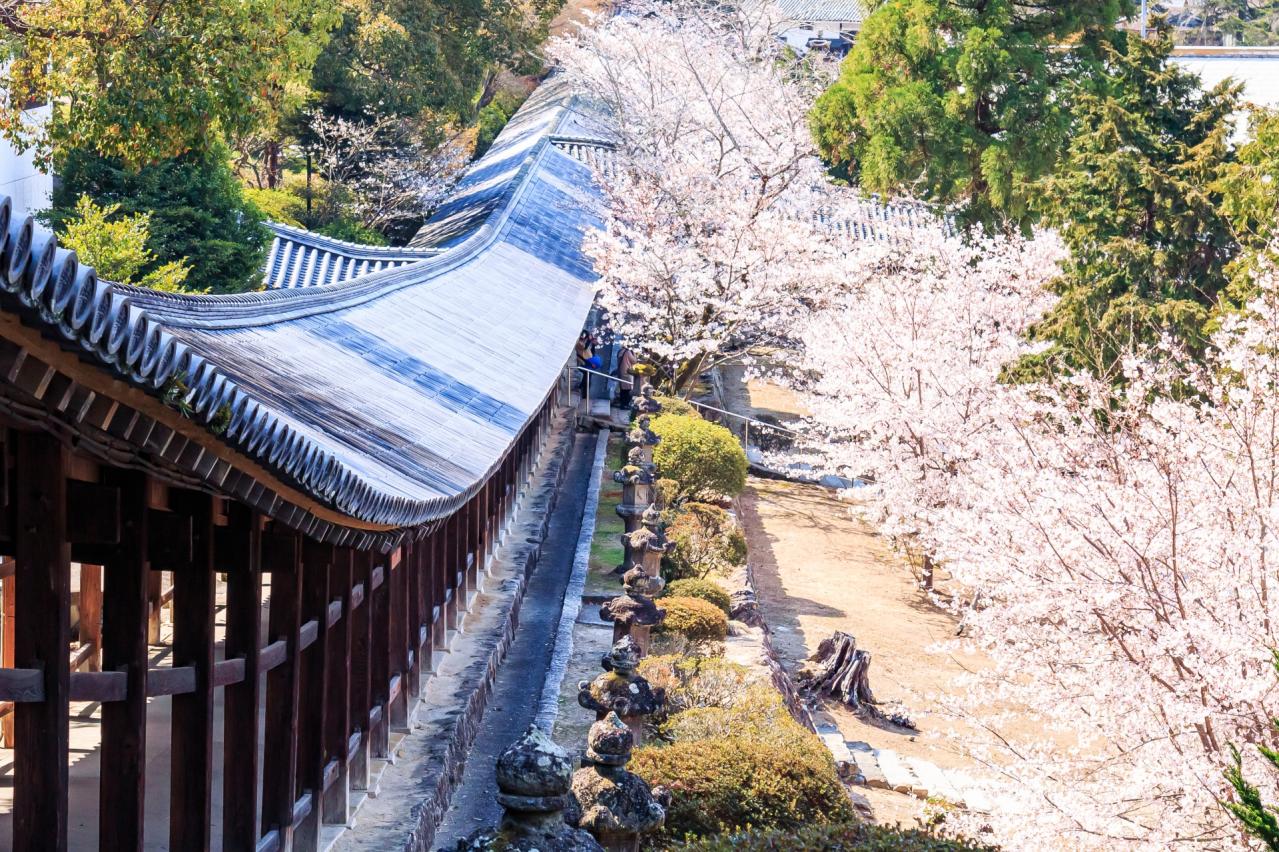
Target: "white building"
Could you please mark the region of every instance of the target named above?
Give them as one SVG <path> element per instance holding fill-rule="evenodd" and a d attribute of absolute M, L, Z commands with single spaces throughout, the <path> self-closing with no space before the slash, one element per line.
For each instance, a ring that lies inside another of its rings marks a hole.
<path fill-rule="evenodd" d="M 838 55 L 846 54 L 860 29 L 867 14 L 864 0 L 779 0 L 776 4 L 784 17 L 779 30 L 779 37 L 790 47 L 802 54 L 811 49 L 826 49 Z"/>
<path fill-rule="evenodd" d="M 19 211 L 33 212 L 50 206 L 53 183 L 51 175 L 41 172 L 35 165 L 31 151 L 19 153 L 6 141 L 0 138 L 0 194 L 7 195 L 11 198 L 15 213 Z M 44 106 L 26 111 L 26 115 L 33 124 L 43 123 L 50 114 L 50 106 Z"/>

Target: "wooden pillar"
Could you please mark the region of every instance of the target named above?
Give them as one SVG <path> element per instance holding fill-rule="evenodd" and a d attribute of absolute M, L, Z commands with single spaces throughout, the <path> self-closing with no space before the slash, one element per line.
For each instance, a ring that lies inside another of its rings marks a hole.
<path fill-rule="evenodd" d="M 102 662 L 105 671 L 123 671 L 127 680 L 124 700 L 102 703 L 101 765 L 110 769 L 101 773 L 99 797 L 99 849 L 140 852 L 144 843 L 146 735 L 146 683 L 149 661 L 147 591 L 151 571 L 147 551 L 147 483 L 145 473 L 127 470 L 119 475 L 121 524 L 119 545 L 105 567 Z"/>
<path fill-rule="evenodd" d="M 14 668 L 14 651 L 16 610 L 15 599 L 15 580 L 12 572 L 0 582 L 0 595 L 3 599 L 3 632 L 0 638 L 0 666 L 7 668 Z M 14 744 L 14 706 L 9 702 L 7 712 L 0 720 L 0 747 L 12 748 Z"/>
<path fill-rule="evenodd" d="M 426 542 L 422 540 L 414 540 L 406 552 L 406 560 L 404 564 L 407 599 L 406 603 L 407 651 L 411 656 L 411 662 L 407 666 L 406 687 L 410 717 L 421 695 L 421 644 L 419 638 L 423 621 L 421 616 L 422 600 L 420 572 L 422 561 L 422 552 L 425 548 Z"/>
<path fill-rule="evenodd" d="M 371 737 L 369 722 L 372 705 L 371 689 L 372 613 L 371 569 L 373 558 L 371 553 L 357 552 L 352 554 L 353 586 L 352 599 L 357 596 L 354 590 L 358 589 L 358 603 L 353 600 L 349 608 L 351 627 L 349 705 L 351 722 L 360 733 L 360 740 L 350 759 L 348 774 L 351 790 L 368 790 Z"/>
<path fill-rule="evenodd" d="M 433 634 L 434 626 L 433 612 L 437 602 L 435 598 L 433 579 L 436 534 L 432 533 L 419 542 L 416 570 L 419 578 L 419 603 L 420 622 L 424 630 L 419 632 L 417 644 L 418 653 L 422 657 L 421 666 L 424 675 L 435 671 Z"/>
<path fill-rule="evenodd" d="M 186 504 L 181 510 L 192 518 L 192 559 L 188 566 L 175 566 L 173 602 L 173 667 L 192 667 L 195 681 L 195 691 L 172 696 L 172 732 L 169 836 L 171 849 L 204 850 L 210 848 L 211 836 L 210 816 L 213 775 L 213 696 L 215 574 L 213 566 L 214 529 L 211 498 L 206 494 L 174 494 L 170 500 Z"/>
<path fill-rule="evenodd" d="M 225 658 L 244 660 L 244 679 L 224 687 L 223 845 L 225 850 L 254 850 L 261 836 L 258 821 L 260 794 L 260 766 L 257 742 L 259 729 L 262 581 L 262 517 L 238 502 L 230 506 L 228 532 L 232 564 L 227 564 Z"/>
<path fill-rule="evenodd" d="M 445 629 L 455 632 L 458 628 L 459 591 L 457 580 L 459 568 L 459 555 L 460 551 L 458 514 L 454 513 L 445 521 L 446 544 L 444 574 L 446 603 L 445 608 Z"/>
<path fill-rule="evenodd" d="M 148 574 L 146 579 L 148 615 L 147 628 L 147 640 L 149 644 L 159 644 L 161 640 L 161 617 L 162 607 L 161 603 L 163 580 L 162 571 L 155 571 Z"/>
<path fill-rule="evenodd" d="M 86 669 L 91 672 L 101 671 L 102 635 L 103 578 L 101 565 L 81 564 L 80 570 L 79 619 L 79 640 L 82 646 L 88 644 L 94 649 L 86 661 Z"/>
<path fill-rule="evenodd" d="M 327 785 L 322 796 L 322 822 L 345 825 L 349 814 L 348 756 L 351 750 L 350 739 L 352 733 L 349 692 L 352 639 L 352 614 L 350 606 L 353 577 L 353 555 L 350 549 L 345 548 L 335 552 L 330 572 L 329 594 L 331 605 L 337 604 L 340 610 L 339 620 L 329 628 L 327 636 L 327 685 L 325 693 L 324 750 L 329 759 L 324 767 L 324 777 Z"/>
<path fill-rule="evenodd" d="M 21 614 L 15 626 L 15 667 L 42 670 L 43 701 L 15 704 L 13 842 L 15 850 L 62 850 L 67 849 L 69 684 L 70 547 L 67 535 L 66 494 L 67 451 L 55 438 L 41 433 L 18 432 L 17 436 L 15 560 L 16 609 Z"/>
<path fill-rule="evenodd" d="M 297 790 L 299 798 L 309 794 L 312 805 L 310 812 L 295 829 L 293 849 L 308 850 L 318 848 L 324 785 L 324 771 L 329 759 L 325 746 L 324 734 L 332 698 L 328 692 L 329 682 L 328 636 L 329 582 L 334 548 L 305 537 L 302 544 L 302 627 L 304 632 L 315 631 L 315 640 L 301 652 L 301 694 L 307 698 L 300 708 L 297 722 L 299 730 Z"/>
<path fill-rule="evenodd" d="M 437 528 L 432 541 L 431 580 L 433 595 L 433 613 L 432 636 L 435 649 L 442 651 L 448 651 L 448 624 L 447 611 L 448 607 L 447 578 L 447 519 Z"/>
<path fill-rule="evenodd" d="M 390 690 L 389 723 L 392 730 L 403 732 L 408 730 L 408 687 L 407 678 L 408 620 L 407 579 L 409 568 L 407 556 L 408 548 L 401 544 L 398 561 L 388 573 L 389 624 L 390 628 L 388 667 L 394 687 Z"/>
<path fill-rule="evenodd" d="M 373 708 L 371 712 L 372 753 L 375 757 L 384 758 L 389 756 L 389 711 L 388 702 L 390 675 L 390 638 L 391 634 L 390 615 L 390 589 L 389 558 L 380 558 L 375 564 L 371 614 L 373 639 L 371 672 Z"/>
<path fill-rule="evenodd" d="M 264 541 L 264 566 L 271 570 L 271 590 L 269 620 L 270 647 L 284 646 L 284 660 L 268 672 L 265 720 L 265 747 L 263 759 L 263 785 L 261 819 L 264 834 L 274 830 L 279 834 L 281 850 L 292 848 L 298 733 L 296 724 L 299 702 L 299 643 L 301 600 L 300 542 L 296 533 L 273 531 Z"/>

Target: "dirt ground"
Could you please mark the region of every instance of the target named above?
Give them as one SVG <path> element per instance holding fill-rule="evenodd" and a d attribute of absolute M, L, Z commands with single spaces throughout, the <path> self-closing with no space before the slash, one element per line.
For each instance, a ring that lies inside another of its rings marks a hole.
<path fill-rule="evenodd" d="M 612 4 L 607 0 L 567 0 L 564 6 L 552 21 L 549 27 L 549 34 L 553 36 L 571 34 L 576 30 L 576 26 L 584 22 L 588 12 L 599 13 L 605 11 Z"/>
<path fill-rule="evenodd" d="M 860 741 L 927 760 L 942 767 L 979 771 L 961 752 L 958 744 L 970 734 L 960 722 L 936 710 L 965 670 L 982 662 L 933 652 L 928 647 L 955 636 L 956 619 L 934 605 L 914 581 L 910 571 L 870 527 L 851 515 L 848 504 L 823 487 L 754 479 L 740 500 L 762 613 L 775 634 L 774 644 L 791 672 L 832 632 L 840 629 L 856 637 L 858 646 L 872 653 L 870 682 L 876 698 L 889 711 L 902 710 L 920 727 L 919 734 L 866 722 L 836 703 L 825 706 L 847 741 Z M 862 788 L 874 807 L 877 822 L 911 824 L 922 803 L 906 795 Z"/>

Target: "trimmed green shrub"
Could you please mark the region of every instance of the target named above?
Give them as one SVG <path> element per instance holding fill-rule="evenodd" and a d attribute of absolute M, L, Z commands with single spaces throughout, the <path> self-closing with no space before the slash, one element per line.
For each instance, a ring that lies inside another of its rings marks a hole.
<path fill-rule="evenodd" d="M 744 488 L 748 466 L 746 455 L 736 438 L 728 429 L 697 417 L 664 413 L 651 421 L 651 428 L 662 440 L 654 449 L 654 460 L 662 477 L 677 480 L 681 486 L 680 496 L 695 499 L 717 498 L 721 496 L 734 497 Z"/>
<path fill-rule="evenodd" d="M 675 596 L 661 599 L 660 607 L 666 611 L 665 621 L 658 627 L 658 632 L 677 633 L 692 642 L 723 640 L 727 634 L 727 615 L 713 604 L 699 598 Z"/>
<path fill-rule="evenodd" d="M 983 845 L 967 839 L 941 836 L 919 829 L 885 826 L 856 821 L 830 825 L 810 826 L 794 830 L 749 831 L 706 838 L 675 847 L 686 852 L 810 852 L 814 850 L 831 850 L 835 852 L 997 852 L 998 847 Z"/>
<path fill-rule="evenodd" d="M 666 529 L 666 535 L 675 547 L 663 557 L 663 565 L 668 580 L 692 578 L 703 579 L 714 574 L 725 574 L 746 562 L 747 550 L 745 537 L 733 518 L 723 508 L 703 503 L 687 503 L 682 505 Z"/>
<path fill-rule="evenodd" d="M 674 714 L 658 730 L 661 740 L 681 742 L 728 737 L 744 737 L 781 746 L 805 747 L 814 736 L 790 715 L 779 693 L 766 680 L 744 685 L 726 706 L 693 707 Z"/>
<path fill-rule="evenodd" d="M 668 746 L 640 748 L 628 767 L 652 785 L 665 785 L 673 796 L 661 835 L 667 839 L 702 837 L 750 827 L 789 829 L 826 823 L 850 822 L 854 815 L 828 751 L 815 736 L 782 744 L 740 735 L 678 742 Z"/>
<path fill-rule="evenodd" d="M 695 406 L 682 398 L 655 393 L 654 397 L 662 406 L 661 416 L 671 415 L 692 417 L 702 419 L 701 414 Z"/>
<path fill-rule="evenodd" d="M 287 189 L 274 189 L 247 187 L 243 190 L 245 198 L 260 210 L 268 221 L 301 228 L 306 215 L 306 202 L 305 197 Z"/>
<path fill-rule="evenodd" d="M 666 588 L 666 594 L 670 596 L 689 597 L 701 599 L 715 605 L 727 615 L 731 612 L 731 599 L 729 594 L 717 584 L 709 580 L 688 578 L 676 580 L 670 583 Z"/>

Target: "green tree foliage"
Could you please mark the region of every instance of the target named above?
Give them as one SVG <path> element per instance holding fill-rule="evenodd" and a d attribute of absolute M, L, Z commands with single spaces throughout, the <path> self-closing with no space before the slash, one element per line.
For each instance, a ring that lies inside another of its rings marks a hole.
<path fill-rule="evenodd" d="M 1259 840 L 1268 850 L 1279 850 L 1279 811 L 1263 802 L 1259 789 L 1248 781 L 1244 775 L 1242 765 L 1242 756 L 1238 749 L 1231 745 L 1232 765 L 1226 769 L 1226 778 L 1234 789 L 1238 800 L 1224 803 L 1227 810 L 1237 818 L 1247 832 Z M 1258 752 L 1274 769 L 1279 770 L 1279 751 L 1258 744 Z M 1274 652 L 1274 668 L 1279 674 L 1279 652 Z M 1279 718 L 1272 722 L 1279 730 Z"/>
<path fill-rule="evenodd" d="M 1223 44 L 1223 35 L 1233 36 L 1238 43 L 1246 45 L 1271 45 L 1279 43 L 1279 3 L 1274 0 L 1199 0 L 1192 8 L 1200 20 L 1200 25 L 1186 40 L 1192 44 L 1215 45 Z"/>
<path fill-rule="evenodd" d="M 500 67 L 531 73 L 539 68 L 534 52 L 564 0 L 466 0 L 460 3 L 437 0 L 349 0 L 344 9 L 343 19 L 315 67 L 314 86 L 322 94 L 327 110 L 355 118 L 375 108 L 379 113 L 408 117 L 431 116 L 441 124 L 457 118 L 471 119 L 476 108 L 488 102 Z"/>
<path fill-rule="evenodd" d="M 1053 169 L 1069 133 L 1069 100 L 1062 94 L 1090 60 L 1099 34 L 1132 9 L 1126 0 L 882 0 L 867 20 L 835 83 L 817 100 L 811 120 L 822 155 L 869 191 L 912 196 L 957 207 L 965 220 L 986 225 L 1026 225 L 1034 220 L 1036 183 Z"/>
<path fill-rule="evenodd" d="M 121 284 L 129 284 L 172 292 L 181 290 L 190 270 L 185 261 L 170 261 L 156 265 L 154 255 L 149 248 L 151 215 L 146 213 L 118 216 L 119 205 L 98 206 L 86 195 L 77 200 L 74 218 L 67 220 L 59 239 L 62 246 L 76 252 L 80 261 L 94 267 L 101 278 Z"/>
<path fill-rule="evenodd" d="M 0 19 L 9 32 L 14 58 L 0 73 L 0 87 L 8 94 L 0 111 L 0 131 L 22 147 L 37 144 L 42 155 L 89 149 L 133 168 L 186 154 L 214 135 L 249 133 L 305 84 L 319 48 L 337 19 L 331 2 L 313 0 L 15 0 Z M 43 130 L 29 123 L 22 109 L 32 103 L 54 103 L 53 115 Z"/>
<path fill-rule="evenodd" d="M 723 575 L 746 562 L 746 543 L 743 533 L 730 515 L 723 509 L 715 505 L 693 502 L 681 505 L 667 527 L 666 534 L 674 546 L 662 561 L 667 577 L 673 580 L 692 579 L 703 579 L 716 574 Z"/>
<path fill-rule="evenodd" d="M 140 269 L 144 275 L 166 264 L 184 259 L 191 266 L 187 286 L 219 292 L 237 292 L 260 287 L 260 271 L 269 237 L 260 211 L 245 199 L 242 188 L 228 165 L 226 147 L 216 144 L 133 171 L 120 160 L 105 158 L 90 150 L 71 150 L 58 158 L 57 167 L 61 180 L 54 190 L 52 207 L 47 217 L 59 232 L 65 232 L 67 222 L 76 219 L 75 207 L 82 195 L 102 206 L 118 205 L 118 212 L 128 215 L 149 214 L 149 247 L 155 257 Z"/>
<path fill-rule="evenodd" d="M 1235 238 L 1243 250 L 1229 270 L 1231 280 L 1228 291 L 1230 304 L 1242 306 L 1252 293 L 1251 278 L 1258 260 L 1267 254 L 1274 261 L 1273 242 L 1276 225 L 1279 221 L 1279 109 L 1258 109 L 1251 114 L 1248 138 L 1237 150 L 1232 160 L 1225 164 L 1215 190 L 1221 196 L 1221 211 L 1231 225 Z"/>
<path fill-rule="evenodd" d="M 677 480 L 681 488 L 680 497 L 703 498 L 734 497 L 744 488 L 748 462 L 744 451 L 732 433 L 724 427 L 697 417 L 663 414 L 652 420 L 652 428 L 662 439 L 654 450 L 653 459 L 662 477 Z"/>
<path fill-rule="evenodd" d="M 1231 116 L 1237 107 L 1239 87 L 1223 85 L 1207 93 L 1199 89 L 1199 79 L 1171 61 L 1172 41 L 1165 30 L 1148 39 L 1123 38 L 1101 45 L 1102 61 L 1097 74 L 1077 91 L 1073 134 L 1056 173 L 1043 183 L 1046 222 L 1058 229 L 1071 252 L 1062 274 L 1053 284 L 1062 299 L 1032 333 L 1053 346 L 1034 362 L 1037 368 L 1058 360 L 1067 367 L 1106 375 L 1132 344 L 1151 344 L 1168 332 L 1197 352 L 1205 343 L 1204 330 L 1227 280 L 1227 270 L 1240 248 L 1224 211 L 1221 180 L 1230 155 Z"/>

